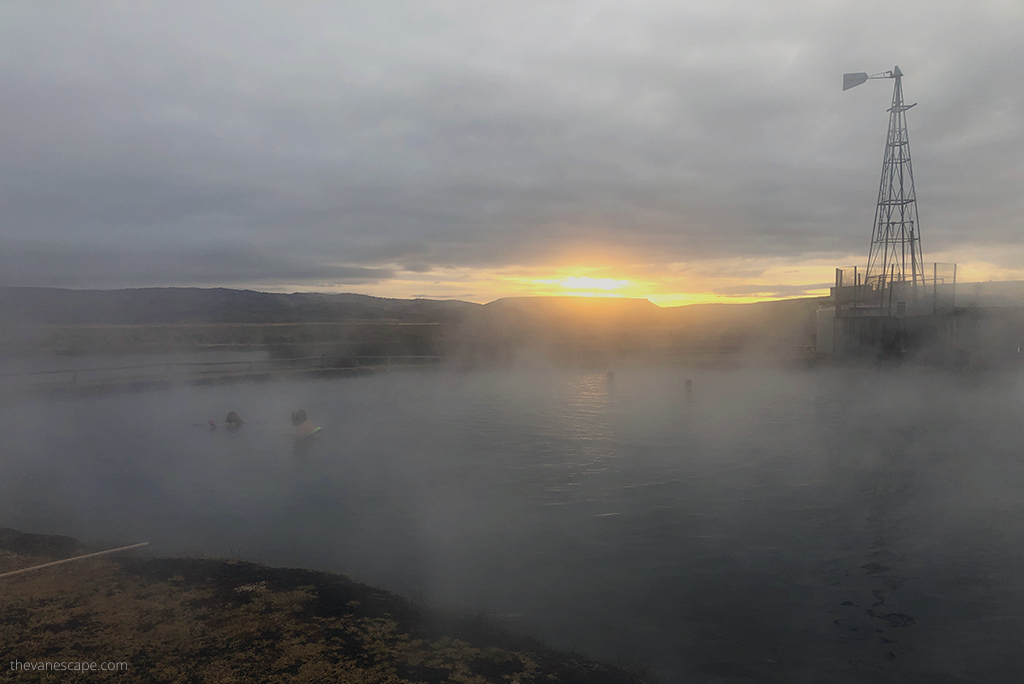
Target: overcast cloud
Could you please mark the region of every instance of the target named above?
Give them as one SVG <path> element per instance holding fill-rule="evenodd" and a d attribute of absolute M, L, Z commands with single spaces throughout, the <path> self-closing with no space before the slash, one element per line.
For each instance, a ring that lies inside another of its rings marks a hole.
<path fill-rule="evenodd" d="M 382 292 L 409 296 L 434 277 L 433 296 L 490 296 L 474 286 L 474 273 L 537 273 L 548 267 L 612 260 L 652 281 L 721 263 L 824 264 L 866 258 L 891 89 L 889 80 L 841 93 L 841 73 L 903 68 L 907 100 L 921 103 L 908 114 L 926 260 L 956 258 L 957 249 L 1012 273 L 1023 242 L 1024 96 L 1018 71 L 1024 60 L 1024 3 L 1016 2 L 637 2 L 629 3 L 110 3 L 6 2 L 0 12 L 0 284 L 105 287 L 200 284 Z M 715 291 L 797 293 L 821 280 L 778 275 L 770 288 L 725 278 Z"/>

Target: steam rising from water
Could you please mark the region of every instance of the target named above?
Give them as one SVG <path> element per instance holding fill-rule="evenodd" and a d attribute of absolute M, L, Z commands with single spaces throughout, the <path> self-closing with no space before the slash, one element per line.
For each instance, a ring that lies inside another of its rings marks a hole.
<path fill-rule="evenodd" d="M 654 667 L 664 681 L 699 675 L 698 681 L 901 681 L 958 674 L 986 681 L 1009 681 L 1024 630 L 1024 506 L 1024 464 L 1019 453 L 1024 386 L 1017 375 L 986 382 L 923 372 L 617 369 L 613 382 L 600 373 L 547 369 L 386 374 L 348 380 L 265 383 L 81 399 L 9 402 L 1 418 L 5 474 L 0 484 L 0 525 L 116 542 L 152 541 L 158 553 L 224 555 L 331 570 L 446 605 L 483 608 L 560 646 Z M 307 452 L 294 452 L 287 416 L 300 405 L 325 431 Z M 252 421 L 237 433 L 203 427 L 208 419 L 221 421 L 230 409 Z M 688 376 L 694 380 L 694 399 L 687 402 L 683 387 Z"/>

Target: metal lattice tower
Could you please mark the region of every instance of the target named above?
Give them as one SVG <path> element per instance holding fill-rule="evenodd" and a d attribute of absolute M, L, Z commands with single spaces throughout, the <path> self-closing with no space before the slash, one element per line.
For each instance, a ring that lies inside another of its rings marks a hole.
<path fill-rule="evenodd" d="M 857 86 L 870 79 L 890 78 L 895 80 L 887 137 L 867 268 L 864 283 L 882 290 L 889 282 L 908 282 L 915 286 L 925 283 L 918 214 L 905 112 L 917 104 L 906 105 L 903 100 L 902 73 L 897 65 L 893 70 L 869 76 L 865 73 L 844 74 L 844 90 Z"/>

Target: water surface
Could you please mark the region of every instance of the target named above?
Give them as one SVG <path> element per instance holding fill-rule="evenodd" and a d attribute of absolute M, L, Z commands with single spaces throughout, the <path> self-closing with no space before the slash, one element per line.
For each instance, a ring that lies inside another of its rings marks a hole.
<path fill-rule="evenodd" d="M 0 485 L 0 525 L 120 544 L 151 540 L 157 553 L 229 556 L 333 571 L 443 605 L 487 611 L 560 647 L 650 669 L 664 682 L 1020 681 L 1024 634 L 1024 459 L 1024 384 L 1018 376 L 980 379 L 906 371 L 698 369 L 619 367 L 611 384 L 602 372 L 537 369 L 467 372 L 423 370 L 330 381 L 286 381 L 59 400 L 5 400 L 0 426 L 4 447 Z M 294 451 L 287 416 L 301 405 L 325 430 L 313 449 Z M 220 421 L 231 409 L 254 421 L 236 433 L 203 427 L 208 419 Z M 693 400 L 685 398 L 684 379 L 693 378 Z"/>

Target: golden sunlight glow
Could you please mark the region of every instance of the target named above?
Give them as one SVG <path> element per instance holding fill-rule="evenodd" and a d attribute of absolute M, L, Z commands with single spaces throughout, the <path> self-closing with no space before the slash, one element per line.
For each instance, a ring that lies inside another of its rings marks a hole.
<path fill-rule="evenodd" d="M 644 298 L 654 291 L 654 284 L 626 279 L 607 277 L 603 274 L 607 272 L 603 269 L 593 275 L 576 275 L 558 274 L 554 277 L 540 278 L 530 278 L 514 277 L 505 279 L 513 289 L 527 289 L 532 295 L 541 296 L 613 297 L 618 298 Z"/>
<path fill-rule="evenodd" d="M 545 297 L 560 296 L 633 298 L 646 299 L 661 307 L 706 303 L 745 303 L 785 298 L 827 295 L 837 264 L 856 263 L 857 256 L 789 260 L 782 258 L 737 258 L 667 263 L 654 263 L 644 260 L 588 255 L 589 263 L 571 262 L 506 266 L 495 268 L 437 267 L 428 271 L 406 271 L 397 264 L 391 265 L 395 272 L 392 277 L 376 281 L 348 284 L 319 283 L 312 289 L 307 283 L 303 289 L 327 292 L 355 292 L 386 297 L 409 298 L 458 299 L 483 303 L 506 297 Z M 295 291 L 301 288 L 276 283 L 278 291 Z"/>
<path fill-rule="evenodd" d="M 629 280 L 617 280 L 609 278 L 595 278 L 583 276 L 571 276 L 560 281 L 559 284 L 564 287 L 571 290 L 600 290 L 608 292 L 621 289 L 631 284 Z"/>

